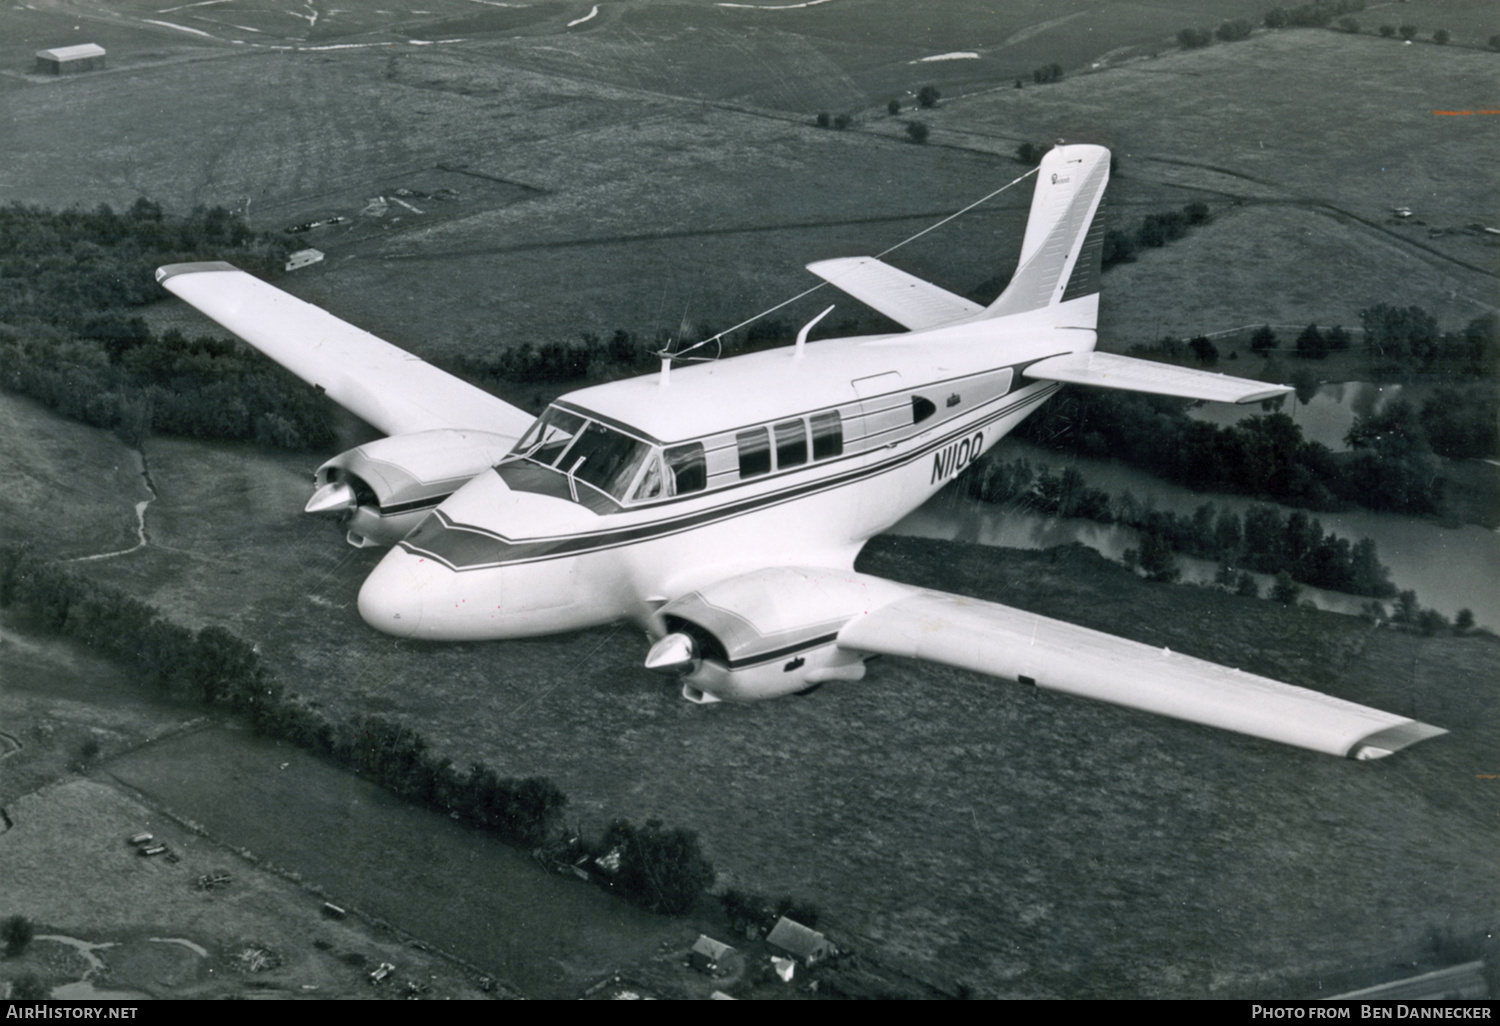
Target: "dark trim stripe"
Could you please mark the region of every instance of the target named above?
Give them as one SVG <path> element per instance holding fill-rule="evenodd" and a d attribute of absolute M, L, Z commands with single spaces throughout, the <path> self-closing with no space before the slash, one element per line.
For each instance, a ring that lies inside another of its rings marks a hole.
<path fill-rule="evenodd" d="M 434 509 L 453 494 L 450 492 L 435 496 L 377 507 L 379 515 L 383 517 L 399 515 L 427 509 Z"/>
<path fill-rule="evenodd" d="M 729 670 L 737 670 L 780 660 L 788 656 L 808 651 L 837 641 L 838 633 L 834 632 L 768 652 L 760 653 L 737 660 L 731 660 L 725 664 Z"/>
<path fill-rule="evenodd" d="M 921 459 L 1012 414 L 1048 399 L 1061 385 L 1053 384 L 909 451 L 883 461 L 782 489 L 662 520 L 608 529 L 599 532 L 514 541 L 485 528 L 457 523 L 440 509 L 398 545 L 410 553 L 431 558 L 458 572 L 579 555 L 677 534 L 878 476 Z M 991 401 L 1000 403 L 1008 395 Z"/>

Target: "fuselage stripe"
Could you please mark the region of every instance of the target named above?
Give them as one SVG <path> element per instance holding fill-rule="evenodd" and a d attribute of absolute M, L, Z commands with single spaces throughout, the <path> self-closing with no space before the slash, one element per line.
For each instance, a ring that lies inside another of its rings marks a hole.
<path fill-rule="evenodd" d="M 592 534 L 581 534 L 513 541 L 487 529 L 453 521 L 440 508 L 434 512 L 446 529 L 489 538 L 494 543 L 500 558 L 460 564 L 431 549 L 405 539 L 398 544 L 408 552 L 430 558 L 457 572 L 487 569 L 498 566 L 542 561 L 595 552 L 677 534 L 875 477 L 925 457 L 1001 419 L 1047 399 L 1061 386 L 1053 383 L 977 419 L 955 418 L 949 425 L 962 420 L 966 423 L 908 452 L 880 462 L 781 490 L 734 501 L 717 507 L 657 521 L 614 528 Z"/>

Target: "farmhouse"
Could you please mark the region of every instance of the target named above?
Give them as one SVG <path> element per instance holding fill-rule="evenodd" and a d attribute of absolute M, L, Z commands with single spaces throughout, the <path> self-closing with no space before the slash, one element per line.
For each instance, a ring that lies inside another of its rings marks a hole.
<path fill-rule="evenodd" d="M 36 51 L 36 71 L 56 75 L 82 72 L 104 68 L 106 52 L 104 48 L 96 44 L 89 43 Z"/>
<path fill-rule="evenodd" d="M 783 916 L 778 921 L 766 939 L 769 944 L 779 948 L 810 966 L 823 959 L 837 954 L 837 949 L 823 934 Z"/>
<path fill-rule="evenodd" d="M 689 962 L 692 967 L 705 972 L 714 972 L 735 949 L 730 946 L 701 933 L 689 952 Z"/>

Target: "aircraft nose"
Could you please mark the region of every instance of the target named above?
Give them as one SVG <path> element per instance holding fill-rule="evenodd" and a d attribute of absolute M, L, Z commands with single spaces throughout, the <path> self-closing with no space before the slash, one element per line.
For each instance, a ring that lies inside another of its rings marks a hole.
<path fill-rule="evenodd" d="M 358 598 L 358 609 L 361 616 L 369 625 L 385 633 L 404 638 L 415 636 L 421 625 L 424 606 L 434 585 L 440 575 L 446 576 L 449 571 L 427 559 L 410 554 L 399 548 L 393 548 L 383 559 L 362 585 Z"/>

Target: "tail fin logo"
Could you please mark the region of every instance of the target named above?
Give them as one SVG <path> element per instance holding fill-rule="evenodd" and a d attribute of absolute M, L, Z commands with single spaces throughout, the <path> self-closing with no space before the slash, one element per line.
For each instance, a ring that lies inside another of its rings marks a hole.
<path fill-rule="evenodd" d="M 1067 183 L 1071 181 L 1071 177 L 1061 177 L 1056 173 L 1051 174 L 1051 183 L 1055 185 L 1061 183 Z"/>

